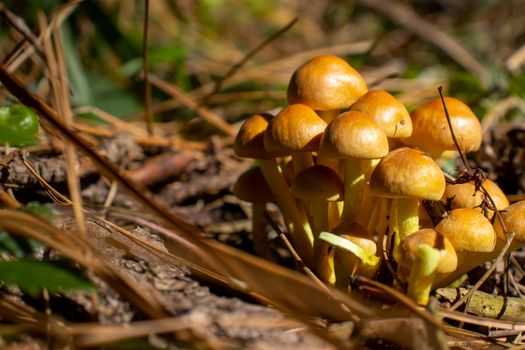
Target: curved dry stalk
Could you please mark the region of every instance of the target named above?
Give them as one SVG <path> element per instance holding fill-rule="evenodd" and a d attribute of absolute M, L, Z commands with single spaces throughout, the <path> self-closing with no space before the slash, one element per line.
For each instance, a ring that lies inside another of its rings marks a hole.
<path fill-rule="evenodd" d="M 502 227 L 506 240 L 505 244 L 495 260 L 494 260 L 489 268 L 470 290 L 457 302 L 451 306 L 450 310 L 454 310 L 470 299 L 473 294 L 488 278 L 493 272 L 498 264 L 508 252 L 512 241 L 514 237 L 514 233 L 509 234 L 500 212 L 497 207 L 493 199 L 484 186 L 483 182 L 485 179 L 485 174 L 481 171 L 481 181 L 477 177 L 477 171 L 472 169 L 468 163 L 466 156 L 460 147 L 453 128 L 446 104 L 443 92 L 443 87 L 439 85 L 438 90 L 444 109 L 444 111 L 451 134 L 453 140 L 456 148 L 460 155 L 463 164 L 466 170 L 466 175 L 475 179 L 476 183 L 476 191 L 481 190 L 485 196 L 484 201 L 488 201 Z"/>

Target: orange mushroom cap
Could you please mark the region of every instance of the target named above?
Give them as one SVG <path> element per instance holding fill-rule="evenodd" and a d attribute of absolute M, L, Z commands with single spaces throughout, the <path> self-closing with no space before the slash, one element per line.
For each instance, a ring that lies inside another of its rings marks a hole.
<path fill-rule="evenodd" d="M 320 55 L 310 60 L 299 67 L 293 74 L 289 83 L 287 95 L 289 103 L 301 103 L 307 105 L 316 110 L 335 110 L 347 108 L 367 91 L 367 86 L 362 76 L 343 59 L 339 57 L 331 55 Z"/>
<path fill-rule="evenodd" d="M 436 225 L 435 230 L 448 238 L 458 253 L 463 252 L 493 252 L 496 242 L 496 234 L 489 220 L 477 210 L 470 208 L 459 208 L 451 211 L 447 216 Z"/>
<path fill-rule="evenodd" d="M 374 120 L 384 131 L 387 137 L 400 138 L 405 138 L 411 136 L 412 132 L 412 121 L 406 108 L 400 101 L 384 90 L 370 90 L 362 96 L 351 106 L 350 110 L 362 112 Z"/>
<path fill-rule="evenodd" d="M 264 135 L 264 144 L 265 148 L 268 152 L 275 153 L 312 152 L 318 150 L 321 137 L 326 127 L 326 122 L 317 115 L 314 110 L 307 106 L 302 104 L 294 104 L 285 108 L 275 117 L 270 121 Z"/>
<path fill-rule="evenodd" d="M 341 114 L 329 123 L 323 135 L 319 152 L 324 156 L 335 158 L 343 158 L 376 159 L 384 157 L 388 152 L 388 143 L 386 135 L 380 126 L 369 117 L 361 112 L 354 111 L 350 111 Z"/>
<path fill-rule="evenodd" d="M 429 153 L 436 157 L 440 155 L 443 151 L 456 149 L 446 117 L 441 99 L 437 98 L 415 109 L 411 114 L 413 125 L 413 131 L 411 136 L 403 141 L 406 143 L 419 148 L 424 151 Z M 478 150 L 481 144 L 482 138 L 482 132 L 479 120 L 469 107 L 461 101 L 452 97 L 444 97 L 450 117 L 452 126 L 460 147 L 463 152 L 472 152 Z"/>
<path fill-rule="evenodd" d="M 428 155 L 418 150 L 412 149 L 407 147 L 403 147 L 392 151 L 385 157 L 381 160 L 372 173 L 370 181 L 370 187 L 373 193 L 381 197 L 392 198 L 410 198 L 412 197 L 422 199 L 437 200 L 441 199 L 446 185 L 444 176 L 441 170 L 435 161 Z"/>

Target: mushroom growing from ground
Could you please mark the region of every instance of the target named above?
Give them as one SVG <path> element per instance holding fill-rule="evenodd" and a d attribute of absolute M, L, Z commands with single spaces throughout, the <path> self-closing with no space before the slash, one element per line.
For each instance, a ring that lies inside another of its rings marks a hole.
<path fill-rule="evenodd" d="M 390 238 L 395 232 L 394 251 L 394 256 L 397 260 L 397 250 L 400 242 L 413 233 L 419 231 L 418 202 L 423 199 L 432 200 L 440 200 L 444 192 L 446 183 L 443 173 L 435 161 L 427 154 L 411 148 L 403 147 L 392 151 L 380 161 L 372 173 L 370 183 L 371 192 L 379 197 L 391 199 L 389 231 Z"/>
<path fill-rule="evenodd" d="M 520 201 L 510 205 L 502 211 L 500 212 L 503 222 L 508 233 L 513 232 L 515 235 L 508 250 L 509 252 L 525 246 L 525 201 Z M 496 247 L 493 253 L 487 260 L 494 259 L 499 253 L 503 247 L 506 241 L 506 237 L 501 223 L 496 217 L 494 220 L 494 227 L 497 237 Z"/>
<path fill-rule="evenodd" d="M 329 123 L 323 135 L 319 151 L 319 163 L 325 158 L 339 158 L 343 160 L 345 193 L 343 210 L 341 221 L 351 223 L 356 220 L 359 213 L 365 182 L 365 174 L 370 172 L 373 167 L 373 160 L 386 156 L 388 152 L 388 142 L 385 133 L 371 118 L 360 112 L 350 111 L 340 115 Z"/>
<path fill-rule="evenodd" d="M 307 266 L 312 263 L 313 251 L 313 235 L 305 212 L 300 211 L 292 195 L 288 185 L 277 163 L 276 158 L 279 154 L 270 152 L 264 149 L 263 138 L 269 122 L 273 116 L 265 114 L 263 115 L 255 115 L 246 120 L 240 129 L 234 142 L 234 150 L 237 156 L 257 159 L 262 172 L 275 197 L 275 199 L 281 211 L 295 247 L 297 251 Z"/>
<path fill-rule="evenodd" d="M 388 138 L 405 138 L 411 136 L 412 132 L 412 120 L 405 106 L 400 101 L 384 90 L 370 90 L 358 99 L 349 109 L 353 111 L 358 111 L 367 115 L 377 123 L 384 131 Z"/>
<path fill-rule="evenodd" d="M 400 101 L 384 90 L 370 90 L 362 96 L 351 106 L 350 110 L 360 112 L 368 116 L 378 124 L 384 131 L 389 143 L 389 150 L 395 149 L 391 145 L 399 143 L 398 139 L 410 137 L 412 133 L 412 122 L 409 114 L 405 106 Z M 368 187 L 370 173 L 365 174 L 365 189 L 362 209 L 359 215 L 359 223 L 366 226 L 372 213 L 372 209 L 376 199 L 370 192 L 369 185 Z"/>
<path fill-rule="evenodd" d="M 299 103 L 307 105 L 318 112 L 325 121 L 329 122 L 339 114 L 341 109 L 349 108 L 360 96 L 367 92 L 367 86 L 362 76 L 343 59 L 333 55 L 321 55 L 313 58 L 296 69 L 291 78 L 288 88 L 287 95 L 289 104 Z"/>

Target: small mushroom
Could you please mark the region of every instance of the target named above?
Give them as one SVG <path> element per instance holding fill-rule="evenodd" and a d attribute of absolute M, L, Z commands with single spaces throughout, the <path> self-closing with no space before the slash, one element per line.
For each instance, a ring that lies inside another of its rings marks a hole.
<path fill-rule="evenodd" d="M 393 96 L 384 90 L 370 90 L 362 96 L 351 106 L 350 110 L 360 112 L 368 116 L 378 124 L 384 131 L 389 143 L 389 149 L 400 148 L 395 146 L 400 143 L 399 139 L 411 136 L 412 132 L 412 122 L 409 114 L 405 106 Z M 369 186 L 366 185 L 363 197 L 363 205 L 359 214 L 359 219 L 361 224 L 366 225 L 370 219 L 376 198 L 372 195 Z M 368 185 L 369 181 L 369 173 L 365 179 L 365 183 Z"/>
<path fill-rule="evenodd" d="M 387 155 L 388 151 L 388 142 L 385 133 L 371 118 L 360 112 L 350 111 L 340 115 L 329 123 L 323 135 L 319 151 L 319 163 L 325 158 L 339 158 L 343 160 L 345 193 L 344 198 L 344 205 L 341 220 L 351 223 L 356 220 L 360 210 L 365 183 L 365 179 L 372 170 L 376 160 Z"/>
<path fill-rule="evenodd" d="M 455 249 L 458 257 L 458 265 L 456 270 L 449 274 L 436 276 L 434 283 L 437 286 L 445 286 L 456 280 L 464 274 L 482 263 L 487 261 L 487 257 L 494 252 L 496 243 L 496 234 L 490 221 L 482 214 L 477 210 L 470 208 L 459 208 L 453 210 L 443 219 L 436 225 L 435 230 L 444 236 L 451 242 Z"/>
<path fill-rule="evenodd" d="M 266 225 L 263 214 L 266 207 L 266 202 L 275 202 L 275 197 L 272 192 L 259 167 L 253 167 L 241 174 L 234 185 L 233 190 L 233 194 L 242 200 L 251 203 L 252 207 L 252 230 L 254 250 L 257 255 L 268 260 L 273 260 L 273 255 L 267 241 Z"/>
<path fill-rule="evenodd" d="M 448 274 L 452 272 L 457 268 L 458 260 L 456 252 L 453 246 L 447 238 L 432 229 L 427 228 L 420 230 L 406 238 L 401 244 L 401 253 L 399 263 L 399 274 L 401 278 L 408 281 L 408 296 L 418 303 L 424 305 L 428 303 L 430 293 L 434 278 L 436 274 Z"/>
<path fill-rule="evenodd" d="M 274 118 L 270 120 L 264 136 L 264 146 L 267 151 L 282 154 L 291 154 L 294 166 L 294 170 L 296 174 L 305 169 L 314 165 L 312 156 L 312 152 L 317 152 L 322 135 L 326 127 L 326 122 L 322 119 L 308 106 L 300 104 L 294 104 L 285 108 Z"/>

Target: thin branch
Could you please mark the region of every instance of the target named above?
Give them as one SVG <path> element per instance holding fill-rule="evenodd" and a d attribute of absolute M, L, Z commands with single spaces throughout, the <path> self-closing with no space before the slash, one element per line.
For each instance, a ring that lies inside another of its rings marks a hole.
<path fill-rule="evenodd" d="M 453 140 L 456 148 L 460 155 L 462 162 L 466 169 L 472 170 L 468 163 L 467 159 L 465 154 L 461 148 L 457 139 L 455 135 L 454 129 L 452 125 L 451 119 L 447 108 L 443 92 L 443 87 L 439 85 L 438 89 L 441 100 L 443 105 L 446 118 L 451 134 Z"/>
<path fill-rule="evenodd" d="M 420 16 L 411 8 L 399 1 L 367 0 L 357 0 L 360 4 L 375 10 L 379 12 L 393 21 L 397 22 L 407 30 L 440 49 L 466 69 L 485 80 L 489 74 L 487 69 L 468 51 L 457 41 L 432 23 Z"/>
<path fill-rule="evenodd" d="M 25 22 L 22 18 L 17 16 L 6 8 L 5 4 L 0 1 L 0 14 L 6 21 L 10 25 L 24 37 L 23 41 L 17 45 L 17 48 L 23 44 L 26 40 L 29 41 L 34 48 L 36 52 L 44 62 L 46 61 L 44 49 L 38 39 L 28 27 Z M 4 63 L 8 60 L 6 59 Z"/>
<path fill-rule="evenodd" d="M 220 130 L 227 135 L 232 137 L 236 135 L 236 130 L 220 116 L 214 112 L 198 103 L 193 97 L 173 84 L 168 83 L 160 78 L 150 73 L 147 78 L 153 85 L 171 96 L 180 102 L 181 104 L 197 113 L 200 117 Z"/>
<path fill-rule="evenodd" d="M 225 75 L 216 82 L 214 87 L 211 92 L 206 95 L 201 99 L 201 103 L 204 104 L 209 100 L 207 99 L 221 90 L 224 82 L 231 77 L 237 73 L 247 62 L 259 52 L 272 42 L 285 33 L 295 25 L 298 21 L 298 17 L 294 17 L 289 23 L 279 30 L 263 41 L 242 58 L 241 60 L 231 67 Z"/>

